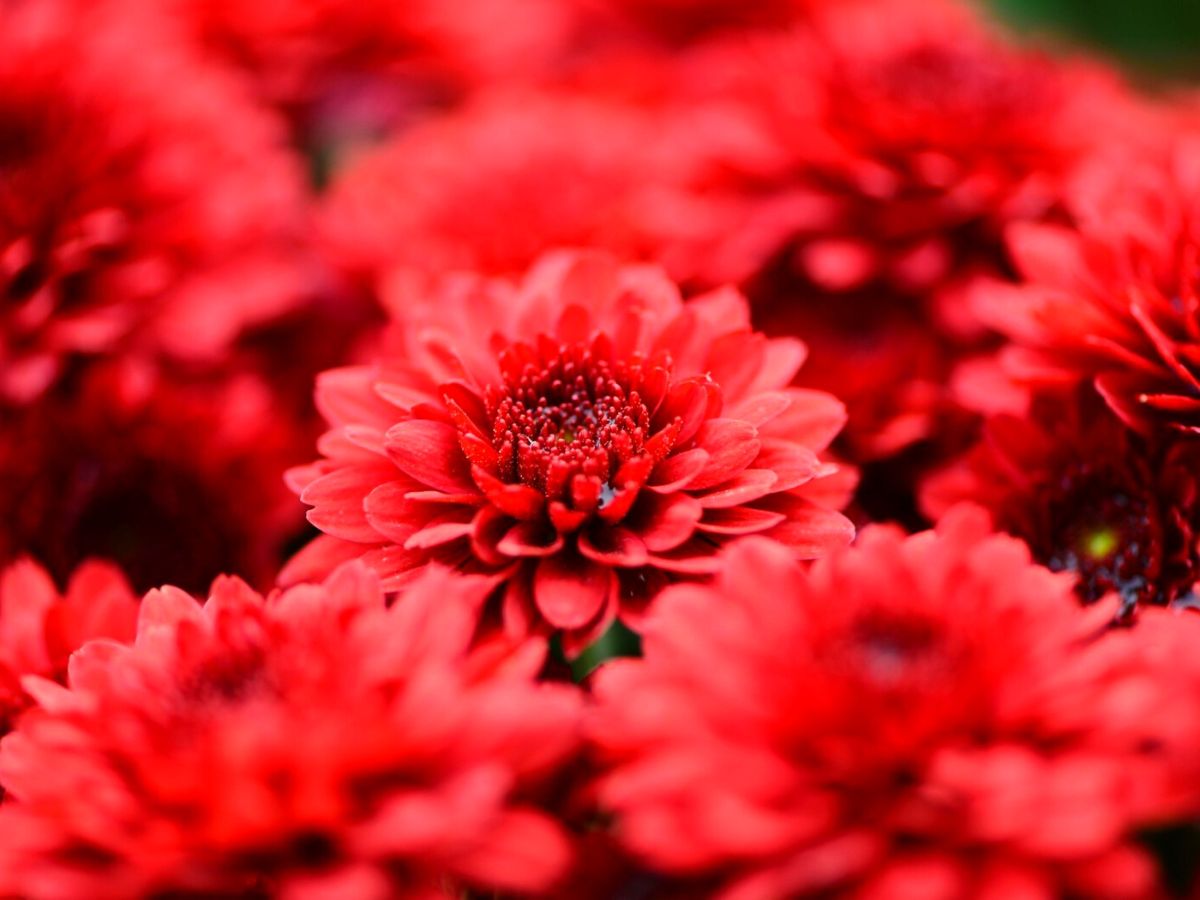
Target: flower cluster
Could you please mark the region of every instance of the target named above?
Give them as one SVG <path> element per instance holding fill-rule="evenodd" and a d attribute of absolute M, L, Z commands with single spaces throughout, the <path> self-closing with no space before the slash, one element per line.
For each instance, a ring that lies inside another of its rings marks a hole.
<path fill-rule="evenodd" d="M 1010 34 L 967 0 L 411 0 L 0 0 L 0 896 L 36 900 L 192 898 L 839 898 L 1187 898 L 1200 894 L 1200 171 L 1200 105 L 1185 93 L 1146 93 L 1106 63 Z"/>

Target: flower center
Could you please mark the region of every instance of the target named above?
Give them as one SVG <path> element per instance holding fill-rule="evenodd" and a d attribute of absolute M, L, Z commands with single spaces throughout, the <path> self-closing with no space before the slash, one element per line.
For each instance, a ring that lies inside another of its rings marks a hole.
<path fill-rule="evenodd" d="M 650 414 L 637 389 L 642 379 L 641 359 L 612 361 L 581 345 L 533 348 L 519 344 L 501 355 L 501 367 L 505 377 L 503 388 L 490 389 L 485 399 L 492 426 L 492 443 L 500 457 L 500 476 L 510 483 L 523 482 L 553 498 L 563 493 L 578 476 L 597 483 L 603 495 L 613 493 L 612 477 L 622 465 L 643 452 L 650 432 Z"/>

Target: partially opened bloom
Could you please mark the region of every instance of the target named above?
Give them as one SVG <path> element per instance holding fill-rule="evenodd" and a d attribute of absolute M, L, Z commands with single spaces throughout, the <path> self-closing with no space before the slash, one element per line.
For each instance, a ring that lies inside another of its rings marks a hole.
<path fill-rule="evenodd" d="M 219 578 L 205 604 L 172 587 L 152 592 L 144 599 L 133 646 L 94 640 L 73 656 L 66 688 L 35 677 L 24 682 L 39 704 L 0 745 L 0 779 L 10 798 L 2 813 L 0 890 L 29 898 L 181 896 L 326 896 L 431 898 L 467 890 L 531 892 L 547 889 L 570 861 L 566 834 L 535 806 L 537 791 L 575 746 L 580 698 L 571 687 L 534 684 L 530 662 L 519 653 L 500 666 L 469 652 L 478 584 L 430 571 L 389 609 L 376 579 L 360 566 L 350 566 L 323 583 L 262 597 L 234 578 Z"/>
<path fill-rule="evenodd" d="M 123 575 L 115 566 L 99 561 L 86 561 L 73 572 L 64 593 L 60 592 L 46 571 L 30 559 L 20 559 L 0 570 L 0 732 L 6 732 L 18 714 L 33 702 L 20 684 L 23 677 L 33 674 L 64 683 L 69 655 L 92 638 L 108 638 L 118 641 L 133 640 L 137 616 L 137 600 Z"/>
<path fill-rule="evenodd" d="M 115 5 L 51 0 L 45 3 L 7 3 L 0 7 L 0 172 L 0 401 L 28 401 L 46 390 L 74 358 L 127 350 L 179 359 L 212 361 L 247 325 L 267 321 L 295 302 L 302 288 L 293 252 L 303 223 L 299 169 L 281 146 L 281 128 L 246 97 L 233 77 L 195 57 L 159 19 Z"/>
<path fill-rule="evenodd" d="M 776 545 L 753 539 L 729 548 L 726 566 L 713 585 L 677 585 L 663 593 L 643 632 L 645 659 L 610 662 L 592 680 L 601 706 L 592 733 L 599 759 L 610 767 L 597 786 L 600 805 L 614 816 L 614 833 L 646 869 L 709 884 L 722 899 L 837 895 L 938 898 L 1031 896 L 1156 897 L 1157 873 L 1135 832 L 1193 809 L 1197 784 L 1191 750 L 1200 706 L 1150 659 L 1176 643 L 1141 645 L 1135 631 L 1110 645 L 1103 610 L 1081 610 L 1072 595 L 1072 578 L 1036 566 L 1019 540 L 989 533 L 986 514 L 960 507 L 933 531 L 910 536 L 880 525 L 864 530 L 856 545 L 802 570 Z M 1200 618 L 1180 624 L 1194 640 Z M 1156 718 L 1173 707 L 1179 719 Z"/>
<path fill-rule="evenodd" d="M 1168 150 L 1135 158 L 1118 153 L 1085 169 L 1070 193 L 1071 225 L 1026 225 L 1012 230 L 1009 243 L 1020 274 L 1019 284 L 995 283 L 979 289 L 974 297 L 982 315 L 1013 339 L 1015 347 L 1005 353 L 1008 370 L 1020 380 L 1035 383 L 1090 380 L 1114 412 L 1131 427 L 1146 433 L 1166 429 L 1200 434 L 1200 168 L 1196 163 L 1197 141 L 1181 139 Z"/>
<path fill-rule="evenodd" d="M 30 553 L 62 581 L 88 556 L 116 561 L 139 592 L 170 582 L 202 592 L 217 574 L 233 571 L 257 585 L 270 586 L 285 552 L 283 547 L 303 525 L 301 513 L 282 479 L 285 469 L 295 463 L 296 425 L 276 411 L 276 398 L 256 376 L 234 374 L 197 380 L 171 379 L 143 365 L 93 365 L 71 388 L 24 409 L 0 411 L 0 506 L 6 513 L 0 535 L 0 559 Z"/>
<path fill-rule="evenodd" d="M 291 473 L 291 482 L 310 506 L 309 520 L 325 533 L 290 563 L 284 579 L 304 578 L 350 556 L 365 558 L 393 589 L 430 561 L 492 573 L 505 582 L 502 607 L 504 626 L 514 633 L 550 626 L 582 641 L 620 616 L 633 624 L 645 604 L 667 581 L 714 572 L 719 546 L 737 535 L 757 533 L 777 538 L 798 556 L 815 557 L 850 539 L 851 525 L 837 510 L 845 501 L 853 474 L 819 456 L 845 420 L 842 406 L 830 395 L 787 387 L 805 354 L 797 340 L 768 340 L 750 329 L 745 301 L 730 289 L 685 302 L 657 268 L 619 267 L 609 257 L 565 253 L 547 257 L 521 285 L 465 279 L 406 307 L 389 352 L 376 366 L 334 370 L 318 379 L 317 400 L 332 428 L 318 445 L 325 458 Z"/>
<path fill-rule="evenodd" d="M 935 519 L 961 500 L 971 500 L 988 508 L 997 526 L 1027 541 L 1037 561 L 1053 569 L 1077 574 L 1077 593 L 1086 602 L 1094 602 L 1113 591 L 1121 595 L 1121 613 L 1128 615 L 1139 605 L 1189 600 L 1200 573 L 1200 548 L 1197 535 L 1200 518 L 1200 446 L 1185 438 L 1145 439 L 1130 431 L 1094 394 L 1077 391 L 1039 393 L 1025 415 L 997 414 L 986 419 L 978 445 L 923 485 L 922 498 L 925 511 Z"/>

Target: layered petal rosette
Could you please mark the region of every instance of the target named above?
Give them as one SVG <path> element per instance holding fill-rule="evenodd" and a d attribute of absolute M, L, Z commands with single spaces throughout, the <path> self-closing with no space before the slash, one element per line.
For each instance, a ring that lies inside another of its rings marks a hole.
<path fill-rule="evenodd" d="M 645 625 L 644 660 L 611 661 L 592 678 L 600 704 L 592 735 L 600 760 L 609 767 L 596 788 L 602 807 L 614 816 L 613 832 L 643 869 L 692 883 L 681 895 L 760 900 L 800 896 L 1049 897 L 1142 898 L 1162 895 L 1162 874 L 1137 838 L 1142 829 L 1184 820 L 1195 810 L 1197 780 L 1192 743 L 1200 720 L 1191 664 L 1178 659 L 1180 682 L 1162 675 L 1181 643 L 1200 636 L 1200 618 L 1151 609 L 1151 629 L 1106 630 L 1110 609 L 1081 610 L 1072 594 L 1072 578 L 1034 565 L 1024 544 L 991 532 L 980 509 L 959 507 L 934 531 L 908 536 L 888 525 L 865 528 L 855 546 L 802 570 L 777 545 L 751 538 L 728 550 L 727 565 L 713 585 L 676 585 L 663 593 Z"/>
<path fill-rule="evenodd" d="M 566 253 L 547 257 L 520 285 L 467 278 L 408 308 L 389 352 L 376 366 L 328 371 L 318 381 L 317 401 L 333 428 L 320 441 L 324 459 L 291 473 L 291 482 L 312 509 L 308 519 L 325 533 L 291 562 L 283 577 L 293 581 L 322 571 L 341 558 L 363 557 L 394 589 L 430 561 L 493 574 L 504 582 L 500 607 L 504 626 L 519 635 L 533 627 L 561 629 L 582 640 L 620 617 L 633 624 L 647 601 L 670 580 L 711 574 L 719 565 L 717 549 L 732 537 L 751 533 L 774 537 L 799 557 L 816 557 L 849 540 L 853 527 L 839 512 L 854 475 L 819 455 L 845 421 L 841 404 L 826 394 L 787 387 L 804 356 L 803 344 L 793 339 L 768 340 L 750 329 L 745 300 L 729 289 L 686 302 L 657 268 L 621 267 L 607 257 Z"/>
<path fill-rule="evenodd" d="M 75 359 L 119 351 L 213 363 L 247 327 L 270 320 L 295 304 L 302 294 L 301 270 L 294 255 L 304 227 L 300 170 L 283 148 L 280 124 L 253 104 L 230 74 L 197 57 L 160 18 L 117 4 L 52 0 L 46 3 L 7 3 L 0 7 L 0 287 L 0 401 L 25 403 L 41 395 Z"/>
<path fill-rule="evenodd" d="M 72 573 L 65 592 L 60 592 L 47 572 L 30 558 L 15 561 L 0 571 L 0 731 L 7 731 L 17 715 L 33 702 L 22 686 L 24 676 L 36 675 L 64 683 L 69 655 L 90 639 L 105 638 L 125 642 L 133 640 L 137 618 L 137 600 L 123 574 L 114 565 L 96 560 L 86 561 Z"/>
<path fill-rule="evenodd" d="M 153 591 L 143 600 L 133 645 L 93 640 L 71 658 L 66 688 L 37 677 L 23 682 L 38 702 L 0 747 L 0 780 L 9 796 L 0 818 L 5 836 L 0 879 L 3 893 L 44 900 L 69 897 L 238 896 L 429 898 L 470 890 L 530 893 L 547 889 L 569 864 L 571 849 L 564 831 L 537 807 L 537 794 L 577 744 L 580 697 L 568 686 L 535 684 L 531 672 L 541 661 L 537 648 L 496 661 L 467 650 L 474 630 L 473 595 L 488 586 L 429 571 L 389 610 L 377 580 L 361 566 L 350 566 L 324 582 L 262 597 L 234 578 L 218 579 L 204 605 L 174 587 Z"/>

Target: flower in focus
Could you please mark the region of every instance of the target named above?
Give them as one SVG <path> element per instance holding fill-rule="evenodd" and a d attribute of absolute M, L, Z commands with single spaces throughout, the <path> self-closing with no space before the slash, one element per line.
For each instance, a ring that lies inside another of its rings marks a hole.
<path fill-rule="evenodd" d="M 311 577 L 350 557 L 363 557 L 392 590 L 430 561 L 491 573 L 506 582 L 500 611 L 504 628 L 518 636 L 538 626 L 561 630 L 576 650 L 619 617 L 633 626 L 648 600 L 670 580 L 714 572 L 719 547 L 734 536 L 756 533 L 775 538 L 801 557 L 815 557 L 849 540 L 853 528 L 840 513 L 854 474 L 819 456 L 844 422 L 844 409 L 831 395 L 787 387 L 805 352 L 795 339 L 768 340 L 750 329 L 745 301 L 732 290 L 717 291 L 686 303 L 657 268 L 619 267 L 605 256 L 564 253 L 545 258 L 520 285 L 465 279 L 406 309 L 389 353 L 378 365 L 329 371 L 318 380 L 317 401 L 332 428 L 318 444 L 325 458 L 290 474 L 315 526 L 325 532 L 285 568 L 285 581 Z"/>
<path fill-rule="evenodd" d="M 24 682 L 39 702 L 0 746 L 0 779 L 10 798 L 0 815 L 5 836 L 0 890 L 36 899 L 78 896 L 328 896 L 428 898 L 466 890 L 532 892 L 548 888 L 571 860 L 566 834 L 535 806 L 538 788 L 570 754 L 575 744 L 580 700 L 572 687 L 535 684 L 520 653 L 499 666 L 467 652 L 474 626 L 471 594 L 487 587 L 430 570 L 389 610 L 376 579 L 360 566 L 349 566 L 321 585 L 302 586 L 264 599 L 235 578 L 218 579 L 205 605 L 173 587 L 151 592 L 144 599 L 133 646 L 95 640 L 73 656 L 66 688 L 34 677 Z"/>
<path fill-rule="evenodd" d="M 823 895 L 841 888 L 863 896 L 1033 896 L 1156 897 L 1157 877 L 1153 861 L 1134 839 L 1137 829 L 1195 808 L 1194 753 L 1183 749 L 1195 738 L 1198 704 L 1180 694 L 1134 631 L 1113 645 L 1105 634 L 1105 610 L 1081 610 L 1072 598 L 1072 579 L 1032 564 L 1027 549 L 1012 537 L 990 534 L 983 511 L 967 507 L 947 514 L 936 531 L 909 536 L 887 525 L 864 529 L 856 545 L 802 570 L 778 546 L 752 539 L 732 547 L 714 585 L 675 585 L 661 596 L 644 629 L 645 659 L 610 662 L 592 680 L 601 707 L 593 728 L 597 751 L 609 767 L 597 788 L 601 805 L 615 816 L 615 835 L 652 872 L 714 881 L 714 895 L 746 899 Z M 1172 722 L 1152 717 L 1165 708 L 1188 714 Z M 1195 640 L 1200 620 L 1192 617 L 1183 626 Z M 1191 782 L 1178 781 L 1191 764 Z"/>
<path fill-rule="evenodd" d="M 302 223 L 298 171 L 282 147 L 276 123 L 252 105 L 228 75 L 191 56 L 157 18 L 112 13 L 120 5 L 53 0 L 45 3 L 5 3 L 0 10 L 0 281 L 0 401 L 27 402 L 45 392 L 73 358 L 127 349 L 184 360 L 213 360 L 245 326 L 270 319 L 295 302 L 301 289 L 293 255 Z"/>
<path fill-rule="evenodd" d="M 1013 377 L 1030 384 L 1089 379 L 1111 408 L 1129 426 L 1145 434 L 1164 429 L 1200 433 L 1200 218 L 1200 170 L 1195 163 L 1196 141 L 1180 139 L 1169 151 L 1129 159 L 1119 155 L 1089 167 L 1080 174 L 1070 193 L 1071 225 L 1026 225 L 1012 229 L 1010 244 L 1021 277 L 1019 284 L 995 283 L 980 288 L 974 297 L 982 315 L 1014 341 L 1003 360 Z"/>
<path fill-rule="evenodd" d="M 665 180 L 669 165 L 680 165 L 656 152 L 658 122 L 629 104 L 590 96 L 513 90 L 492 92 L 457 111 L 414 127 L 354 161 L 333 185 L 323 215 L 324 245 L 334 266 L 370 290 L 389 269 L 421 273 L 460 270 L 511 276 L 522 274 L 549 246 L 596 247 L 629 257 L 649 255 L 654 249 L 653 223 L 666 217 L 653 192 L 652 173 Z"/>
<path fill-rule="evenodd" d="M 86 641 L 95 638 L 107 638 L 123 642 L 133 641 L 137 616 L 137 600 L 124 577 L 116 567 L 99 561 L 86 561 L 73 572 L 66 591 L 61 595 L 45 570 L 31 560 L 21 559 L 0 570 L 0 733 L 7 733 L 15 719 L 31 702 L 21 683 L 23 676 L 36 675 L 63 683 L 66 677 L 68 657 Z"/>
<path fill-rule="evenodd" d="M 0 530 L 0 560 L 30 553 L 62 581 L 86 557 L 103 557 L 117 562 L 138 591 L 172 582 L 199 593 L 222 571 L 233 571 L 257 584 L 271 585 L 286 544 L 303 523 L 282 478 L 296 444 L 291 421 L 276 414 L 272 395 L 256 377 L 238 375 L 189 381 L 171 379 L 143 366 L 123 363 L 93 366 L 70 392 L 58 393 L 27 409 L 0 411 L 0 508 L 6 510 L 5 527 Z"/>
<path fill-rule="evenodd" d="M 1114 590 L 1122 599 L 1122 614 L 1128 615 L 1140 604 L 1164 604 L 1189 599 L 1200 574 L 1197 527 L 1200 522 L 1200 448 L 1185 440 L 1146 440 L 1125 427 L 1096 397 L 1077 392 L 1040 394 L 1026 415 L 998 414 L 987 419 L 981 441 L 964 458 L 929 480 L 923 491 L 923 506 L 935 520 L 956 502 L 969 499 L 988 508 L 998 526 L 1028 543 L 1037 561 L 1056 571 L 1070 571 L 1078 576 L 1077 592 L 1085 602 L 1095 602 Z"/>

